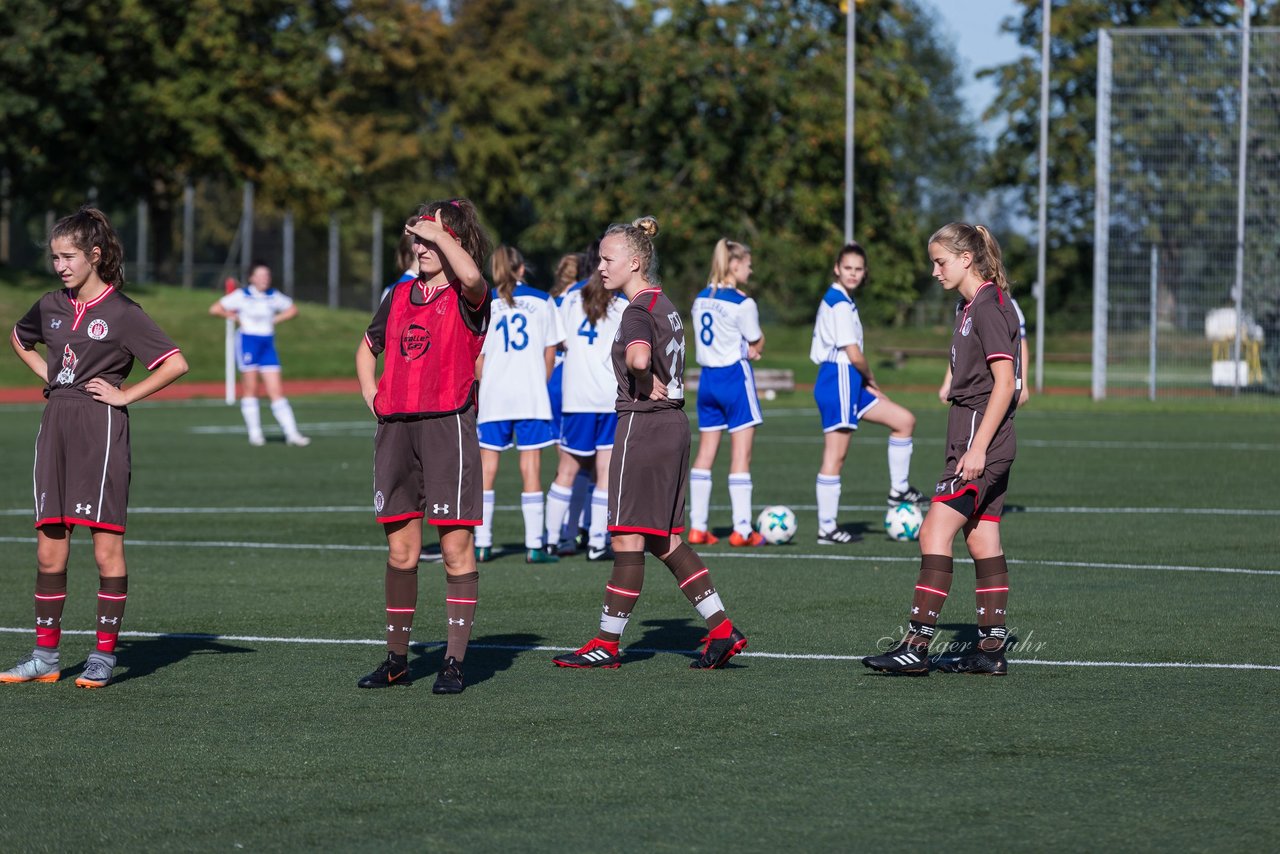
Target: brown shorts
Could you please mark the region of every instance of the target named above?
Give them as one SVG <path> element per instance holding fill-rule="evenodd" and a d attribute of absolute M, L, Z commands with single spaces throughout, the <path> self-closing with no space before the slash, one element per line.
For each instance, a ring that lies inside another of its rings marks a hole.
<path fill-rule="evenodd" d="M 681 409 L 668 409 L 649 413 L 619 412 L 609 475 L 609 527 L 610 532 L 666 535 L 683 533 L 690 452 L 690 434 L 688 418 Z"/>
<path fill-rule="evenodd" d="M 45 408 L 36 441 L 34 471 L 35 527 L 57 524 L 118 532 L 125 532 L 130 475 L 129 419 L 126 412 L 77 393 L 51 395 Z"/>
<path fill-rule="evenodd" d="M 475 407 L 461 413 L 412 421 L 380 423 L 375 434 L 374 465 L 374 509 L 378 523 L 386 523 L 425 517 L 433 525 L 480 525 L 482 517 L 482 485 L 480 455 L 476 426 Z"/>
<path fill-rule="evenodd" d="M 999 522 L 1002 516 L 1011 468 L 1016 452 L 1016 439 L 1013 419 L 1008 419 L 999 427 L 987 450 L 983 474 L 977 480 L 963 481 L 955 477 L 958 460 L 965 453 L 981 419 L 982 415 L 967 407 L 953 404 L 949 414 L 947 433 L 947 455 L 944 473 L 937 483 L 932 501 L 946 504 L 969 518 Z"/>

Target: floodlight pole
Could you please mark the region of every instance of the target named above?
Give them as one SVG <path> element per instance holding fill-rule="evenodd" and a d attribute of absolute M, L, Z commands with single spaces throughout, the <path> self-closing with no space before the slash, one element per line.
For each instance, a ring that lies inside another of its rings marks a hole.
<path fill-rule="evenodd" d="M 846 116 L 845 139 L 845 202 L 844 237 L 846 245 L 853 241 L 854 227 L 854 138 L 855 116 L 855 42 L 856 20 L 856 0 L 846 0 Z"/>
<path fill-rule="evenodd" d="M 1043 392 L 1043 362 L 1044 358 L 1047 233 L 1047 180 L 1050 64 L 1051 0 L 1042 0 L 1041 76 L 1040 97 L 1039 176 L 1038 235 L 1036 297 L 1035 386 L 1037 394 Z"/>
<path fill-rule="evenodd" d="M 1236 266 L 1234 290 L 1235 316 L 1235 330 L 1232 363 L 1234 394 L 1239 395 L 1241 384 L 1239 366 L 1242 353 L 1243 297 L 1245 249 L 1246 177 L 1248 142 L 1249 111 L 1250 14 L 1249 0 L 1242 0 L 1242 49 L 1240 91 L 1241 104 L 1238 155 L 1237 224 Z"/>

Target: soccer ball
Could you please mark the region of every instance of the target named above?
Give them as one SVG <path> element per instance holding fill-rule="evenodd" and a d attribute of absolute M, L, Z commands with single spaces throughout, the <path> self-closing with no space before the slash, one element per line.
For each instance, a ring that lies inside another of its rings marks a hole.
<path fill-rule="evenodd" d="M 797 526 L 797 520 L 794 513 L 790 508 L 783 506 L 769 506 L 764 508 L 758 516 L 757 529 L 768 544 L 777 545 L 789 542 L 794 536 Z"/>
<path fill-rule="evenodd" d="M 884 521 L 884 527 L 889 537 L 895 541 L 908 542 L 918 540 L 921 527 L 924 520 L 923 513 L 916 505 L 908 502 L 903 502 L 887 511 Z"/>

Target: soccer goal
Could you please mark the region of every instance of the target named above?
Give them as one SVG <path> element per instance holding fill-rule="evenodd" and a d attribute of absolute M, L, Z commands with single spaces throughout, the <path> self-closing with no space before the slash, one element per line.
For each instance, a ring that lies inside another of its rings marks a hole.
<path fill-rule="evenodd" d="M 1153 398 L 1258 390 L 1280 391 L 1280 28 L 1255 28 L 1249 32 L 1246 79 L 1242 74 L 1244 43 L 1241 29 L 1107 29 L 1099 32 L 1097 122 L 1096 246 L 1092 392 L 1094 397 L 1144 395 Z M 1238 197 L 1242 162 L 1244 166 L 1243 275 L 1237 273 Z M 1240 146 L 1242 124 L 1246 146 Z"/>

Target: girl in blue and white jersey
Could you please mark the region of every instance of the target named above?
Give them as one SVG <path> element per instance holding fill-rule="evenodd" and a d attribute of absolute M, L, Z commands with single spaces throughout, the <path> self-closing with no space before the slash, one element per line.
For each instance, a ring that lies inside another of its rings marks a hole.
<path fill-rule="evenodd" d="M 721 432 L 727 430 L 730 436 L 729 488 L 733 525 L 729 543 L 735 547 L 764 545 L 764 538 L 752 529 L 752 484 L 750 466 L 755 427 L 763 421 L 750 361 L 759 360 L 765 344 L 756 301 L 743 291 L 752 273 L 751 252 L 748 246 L 721 238 L 714 249 L 708 285 L 695 298 L 692 310 L 697 362 L 701 368 L 697 400 L 700 437 L 698 452 L 690 472 L 690 528 L 687 538 L 691 544 L 715 544 L 719 539 L 710 533 L 708 524 L 712 468 L 719 446 Z"/>
<path fill-rule="evenodd" d="M 909 484 L 908 475 L 913 448 L 914 414 L 890 400 L 877 384 L 864 351 L 863 327 L 852 293 L 867 280 L 867 255 L 859 244 L 850 242 L 839 251 L 834 268 L 835 280 L 825 293 L 816 317 L 810 356 L 819 367 L 814 392 L 824 430 L 824 451 L 816 486 L 819 524 L 817 538 L 818 544 L 846 544 L 854 541 L 853 535 L 837 526 L 836 520 L 841 489 L 841 472 L 851 439 L 861 420 L 889 426 L 888 461 L 890 488 L 887 498 L 888 506 L 926 501 L 926 497 Z"/>
<path fill-rule="evenodd" d="M 250 444 L 260 446 L 265 444 L 257 395 L 259 374 L 269 398 L 272 413 L 285 435 L 287 444 L 293 446 L 307 446 L 311 440 L 299 432 L 292 408 L 282 389 L 280 360 L 275 347 L 274 330 L 276 325 L 297 316 L 298 308 L 289 296 L 273 288 L 271 269 L 264 263 L 255 260 L 251 266 L 248 284 L 226 295 L 214 303 L 208 311 L 212 315 L 237 321 L 236 358 L 242 381 L 241 411 L 246 424 Z"/>
<path fill-rule="evenodd" d="M 607 545 L 608 474 L 617 420 L 616 410 L 617 381 L 609 358 L 627 300 L 618 292 L 605 289 L 598 275 L 593 275 L 579 288 L 575 288 L 565 295 L 560 310 L 563 327 L 567 334 L 563 346 L 566 351 L 563 364 L 563 409 L 560 439 L 560 462 L 556 478 L 549 491 L 547 505 L 547 543 L 559 535 L 565 515 L 570 511 L 572 489 L 594 455 L 595 486 L 592 492 L 587 560 L 613 560 Z"/>
<path fill-rule="evenodd" d="M 551 430 L 551 409 L 547 386 L 557 347 L 565 338 L 553 300 L 547 293 L 524 283 L 525 267 L 522 255 L 512 247 L 500 246 L 493 255 L 492 270 L 496 293 L 488 332 L 477 366 L 480 387 L 477 419 L 483 476 L 483 522 L 476 532 L 477 560 L 486 561 L 492 558 L 492 524 L 495 502 L 493 490 L 501 452 L 514 446 L 520 451 L 520 468 L 523 486 L 521 503 L 525 526 L 526 563 L 552 563 L 558 559 L 543 549 L 544 500 L 540 484 L 541 449 L 556 442 Z"/>

